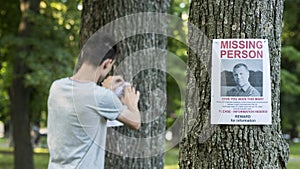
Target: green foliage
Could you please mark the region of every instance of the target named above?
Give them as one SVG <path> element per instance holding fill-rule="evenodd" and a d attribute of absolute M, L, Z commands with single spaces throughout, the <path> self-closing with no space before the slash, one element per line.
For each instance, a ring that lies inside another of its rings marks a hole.
<path fill-rule="evenodd" d="M 8 66 L 8 63 L 4 61 L 4 62 L 0 63 L 2 64 L 0 67 L 1 67 L 0 72 L 0 113 L 0 121 L 3 121 L 4 123 L 8 123 L 10 119 L 9 114 L 9 97 L 8 93 L 6 89 L 10 83 L 11 79 L 11 77 L 7 75 L 10 75 L 12 71 Z"/>
<path fill-rule="evenodd" d="M 169 14 L 178 16 L 178 17 L 182 18 L 183 22 L 173 23 L 169 24 L 170 30 L 174 30 L 172 35 L 174 38 L 168 37 L 168 45 L 167 50 L 186 63 L 187 53 L 187 45 L 179 41 L 187 42 L 187 23 L 189 4 L 189 0 L 171 0 L 171 2 Z M 167 97 L 168 95 L 167 102 L 167 123 L 166 128 L 170 127 L 173 123 L 179 116 L 183 116 L 183 104 L 185 98 L 181 98 L 182 95 L 180 89 L 185 89 L 185 81 L 186 71 L 178 69 L 175 63 L 167 63 L 175 66 L 169 68 L 168 72 L 172 72 L 172 74 L 167 74 Z M 171 76 L 177 76 L 175 78 Z M 169 62 L 171 61 L 166 61 Z"/>
<path fill-rule="evenodd" d="M 299 83 L 298 77 L 294 74 L 293 74 L 288 71 L 284 69 L 282 69 L 281 74 L 281 83 L 283 84 L 281 88 L 282 92 L 287 93 L 285 94 L 298 95 L 300 94 L 300 87 L 298 83 Z"/>
<path fill-rule="evenodd" d="M 39 121 L 41 117 L 40 114 L 46 111 L 47 105 L 46 107 L 48 92 L 51 84 L 53 80 L 71 75 L 73 71 L 74 61 L 77 55 L 78 51 L 77 45 L 79 28 L 80 11 L 77 10 L 76 3 L 70 4 L 65 4 L 60 1 L 41 1 L 41 14 L 33 17 L 32 21 L 36 24 L 33 36 L 32 44 L 34 52 L 30 56 L 25 59 L 32 71 L 26 75 L 26 81 L 28 86 L 34 86 L 35 90 L 31 104 L 32 112 L 35 112 L 39 115 L 32 116 L 34 121 Z M 47 119 L 41 119 L 45 121 Z"/>
<path fill-rule="evenodd" d="M 0 81 L 1 97 L 0 108 L 0 119 L 6 118 L 8 114 L 9 98 L 1 96 L 9 96 L 7 92 L 11 84 L 12 77 L 16 76 L 12 71 L 13 62 L 23 62 L 30 69 L 29 73 L 25 74 L 26 86 L 32 88 L 33 90 L 30 100 L 31 100 L 31 121 L 40 121 L 41 113 L 46 112 L 47 106 L 46 106 L 49 88 L 53 80 L 63 77 L 68 76 L 72 74 L 75 61 L 78 51 L 78 34 L 80 27 L 80 12 L 77 8 L 78 2 L 74 1 L 44 0 L 40 4 L 40 14 L 35 14 L 29 11 L 26 13 L 29 21 L 34 24 L 30 32 L 30 36 L 24 37 L 20 37 L 17 32 L 20 20 L 20 14 L 18 0 L 14 5 L 10 5 L 6 0 L 0 0 L 1 6 L 5 4 L 6 9 L 1 9 L 0 14 L 1 23 L 0 32 L 0 53 L 2 65 L 0 75 L 2 77 Z M 16 52 L 22 46 L 27 46 L 28 50 L 21 50 L 24 52 Z M 5 110 L 1 108 L 5 106 Z M 11 7 L 16 10 L 11 10 Z"/>
<path fill-rule="evenodd" d="M 283 131 L 286 133 L 291 134 L 292 137 L 297 137 L 299 132 L 300 114 L 300 105 L 298 104 L 300 101 L 300 51 L 300 33 L 300 27 L 298 23 L 300 22 L 300 11 L 298 10 L 300 6 L 300 0 L 286 0 L 285 3 L 284 18 L 283 22 L 284 22 L 282 37 L 282 59 L 281 82 L 281 105 L 282 123 Z"/>
<path fill-rule="evenodd" d="M 9 87 L 11 80 L 12 69 L 9 64 L 9 59 L 10 61 L 9 54 L 10 52 L 8 48 L 7 49 L 8 44 L 2 44 L 0 41 L 0 121 L 2 121 L 6 123 L 10 120 L 9 113 L 9 102 L 10 104 L 8 92 L 6 89 Z M 13 34 L 17 32 L 18 26 L 20 20 L 19 1 L 15 0 L 13 1 L 9 1 L 1 0 L 0 3 L 0 36 L 0 40 L 2 40 L 4 35 L 11 36 L 9 35 Z"/>
<path fill-rule="evenodd" d="M 13 0 L 9 1 L 5 0 L 1 0 L 0 3 L 1 4 L 0 7 L 0 37 L 1 37 L 5 34 L 9 33 L 13 33 L 17 32 L 19 23 L 20 21 L 20 16 L 21 14 L 19 10 L 19 1 L 17 0 Z"/>
<path fill-rule="evenodd" d="M 299 38 L 300 40 L 300 34 L 299 29 L 300 31 L 300 25 L 298 24 L 300 20 L 300 13 L 299 9 L 300 5 L 300 1 L 298 0 L 285 0 L 284 5 L 284 9 L 283 24 L 284 22 L 283 29 L 282 38 L 284 46 L 293 46 L 297 48 L 299 50 L 300 43 Z"/>

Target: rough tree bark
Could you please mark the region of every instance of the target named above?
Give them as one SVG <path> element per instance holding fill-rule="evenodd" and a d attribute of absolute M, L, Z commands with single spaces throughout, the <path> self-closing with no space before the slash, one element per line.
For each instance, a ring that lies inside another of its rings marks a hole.
<path fill-rule="evenodd" d="M 189 69 L 188 71 L 186 101 L 184 125 L 181 144 L 180 142 L 180 168 L 241 168 L 286 168 L 289 153 L 289 149 L 288 145 L 282 136 L 280 121 L 280 102 L 279 98 L 280 90 L 280 59 L 281 43 L 280 39 L 282 27 L 283 0 L 267 0 L 263 1 L 257 0 L 192 0 L 190 8 L 190 21 L 196 28 L 189 28 L 189 45 L 199 48 L 198 52 L 189 49 L 188 65 Z M 218 125 L 214 126 L 210 125 L 210 109 L 211 89 L 210 82 L 214 75 L 210 75 L 210 59 L 207 58 L 211 56 L 211 40 L 220 38 L 263 38 L 268 39 L 270 51 L 272 103 L 272 125 L 260 125 L 256 126 L 240 125 Z M 208 37 L 209 41 L 205 41 L 204 37 L 195 30 L 198 29 Z"/>
<path fill-rule="evenodd" d="M 12 85 L 9 91 L 10 96 L 11 100 L 11 115 L 13 127 L 14 151 L 14 169 L 30 169 L 34 168 L 33 163 L 33 152 L 32 148 L 30 132 L 29 105 L 30 94 L 31 92 L 30 88 L 26 87 L 24 75 L 30 71 L 24 60 L 29 54 L 32 47 L 26 44 L 22 44 L 22 46 L 18 46 L 16 53 L 13 59 L 13 76 Z M 40 0 L 20 0 L 20 8 L 22 17 L 19 26 L 18 33 L 18 37 L 23 38 L 29 38 L 31 35 L 31 28 L 33 25 L 33 23 L 29 21 L 29 17 L 28 12 L 39 13 L 39 6 Z"/>
<path fill-rule="evenodd" d="M 124 36 L 119 44 L 121 49 L 121 58 L 116 61 L 120 65 L 124 65 L 116 72 L 122 74 L 126 81 L 133 81 L 134 86 L 140 91 L 141 95 L 139 105 L 141 111 L 143 124 L 139 131 L 132 131 L 125 127 L 109 128 L 107 134 L 105 168 L 123 169 L 126 168 L 163 168 L 164 162 L 164 137 L 160 137 L 165 133 L 165 104 L 166 83 L 164 70 L 165 68 L 165 57 L 166 53 L 162 52 L 157 55 L 157 52 L 150 53 L 147 49 L 151 48 L 153 49 L 158 48 L 162 50 L 166 49 L 167 40 L 166 37 L 154 33 L 136 34 L 130 37 L 125 36 L 127 27 L 124 27 L 118 30 L 118 38 Z M 118 1 L 104 0 L 92 1 L 94 0 L 83 0 L 82 25 L 80 35 L 80 47 L 85 41 L 89 37 L 100 28 L 109 23 L 121 17 L 142 12 L 155 12 L 166 13 L 169 6 L 169 0 L 140 1 L 132 0 L 122 0 Z M 130 31 L 137 32 L 141 25 L 149 21 L 136 18 L 129 18 L 124 22 L 134 22 L 135 29 Z M 152 94 L 158 91 L 164 97 L 156 97 Z M 154 69 L 141 70 L 143 64 Z M 157 150 L 157 154 L 146 154 L 152 150 Z M 112 33 L 119 25 L 114 25 L 117 27 L 112 27 Z M 129 138 L 141 138 L 133 141 Z M 152 139 L 146 140 L 153 137 L 158 136 L 155 140 Z M 142 27 L 147 32 L 148 27 Z M 134 54 L 136 51 L 139 55 L 138 57 Z M 122 62 L 125 56 L 126 63 Z"/>

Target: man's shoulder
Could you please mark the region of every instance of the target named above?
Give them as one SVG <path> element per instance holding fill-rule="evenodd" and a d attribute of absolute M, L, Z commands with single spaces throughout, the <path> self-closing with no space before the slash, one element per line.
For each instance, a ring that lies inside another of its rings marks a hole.
<path fill-rule="evenodd" d="M 68 77 L 64 77 L 64 78 L 57 79 L 52 82 L 52 85 L 62 84 L 67 82 L 68 80 L 69 82 L 69 78 Z"/>
<path fill-rule="evenodd" d="M 65 84 L 68 79 L 69 78 L 60 78 L 62 79 L 57 79 L 53 81 L 50 87 L 50 90 L 57 87 L 57 86 L 61 86 L 61 85 Z"/>
<path fill-rule="evenodd" d="M 118 96 L 113 92 L 113 91 L 103 87 L 99 86 L 98 85 L 95 89 L 95 94 L 96 92 L 99 97 L 100 95 L 100 98 L 108 99 L 113 98 Z"/>

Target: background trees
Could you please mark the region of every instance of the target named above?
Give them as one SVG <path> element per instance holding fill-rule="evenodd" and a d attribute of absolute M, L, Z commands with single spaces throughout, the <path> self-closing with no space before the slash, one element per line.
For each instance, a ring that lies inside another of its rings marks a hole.
<path fill-rule="evenodd" d="M 75 40 L 76 29 L 79 30 L 75 23 L 79 21 L 71 19 L 76 15 L 71 10 L 67 11 L 66 4 L 71 5 L 77 3 L 71 2 L 65 4 L 60 1 L 21 0 L 20 2 L 16 1 L 11 2 L 5 1 L 1 1 L 1 16 L 0 41 L 1 69 L 0 73 L 1 79 L 0 83 L 1 87 L 1 114 L 0 118 L 8 125 L 11 118 L 13 124 L 8 127 L 13 128 L 15 163 L 15 168 L 33 168 L 32 161 L 32 149 L 30 133 L 30 122 L 41 122 L 45 127 L 48 91 L 52 81 L 60 76 L 64 76 L 68 73 L 71 74 L 74 61 L 74 57 L 77 53 L 77 49 Z M 70 18 L 65 12 L 73 16 Z"/>
<path fill-rule="evenodd" d="M 182 143 L 180 145 L 180 158 L 179 163 L 181 168 L 286 168 L 289 150 L 288 146 L 282 136 L 280 124 L 280 109 L 279 105 L 280 85 L 280 52 L 281 44 L 280 40 L 282 20 L 283 1 L 244 1 L 244 2 L 233 0 L 234 1 L 193 0 L 191 4 L 189 20 L 196 28 L 190 27 L 189 33 L 189 43 L 190 49 L 187 63 L 190 71 L 188 70 L 187 93 Z M 210 75 L 210 71 L 211 39 L 217 39 L 219 38 L 265 38 L 269 40 L 272 86 L 272 125 L 257 126 L 243 125 L 218 125 L 214 126 L 210 125 L 210 80 L 213 75 Z M 196 120 L 191 125 L 190 120 Z M 194 46 L 198 51 L 192 50 Z"/>
<path fill-rule="evenodd" d="M 290 134 L 291 139 L 299 137 L 300 125 L 300 105 L 298 104 L 300 100 L 300 63 L 300 42 L 300 36 L 299 31 L 300 27 L 299 24 L 294 24 L 300 21 L 300 14 L 299 10 L 300 2 L 299 0 L 286 0 L 285 5 L 283 25 L 282 44 L 283 45 L 282 52 L 282 56 L 281 85 L 281 112 L 283 119 L 282 125 L 284 133 Z"/>

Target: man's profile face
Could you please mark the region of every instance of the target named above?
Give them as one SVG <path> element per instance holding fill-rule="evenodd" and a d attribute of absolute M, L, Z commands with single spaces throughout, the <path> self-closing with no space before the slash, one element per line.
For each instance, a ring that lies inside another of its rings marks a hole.
<path fill-rule="evenodd" d="M 241 66 L 241 67 L 234 69 L 233 72 L 234 79 L 236 83 L 239 87 L 242 87 L 248 83 L 249 76 L 249 72 L 245 67 Z"/>

